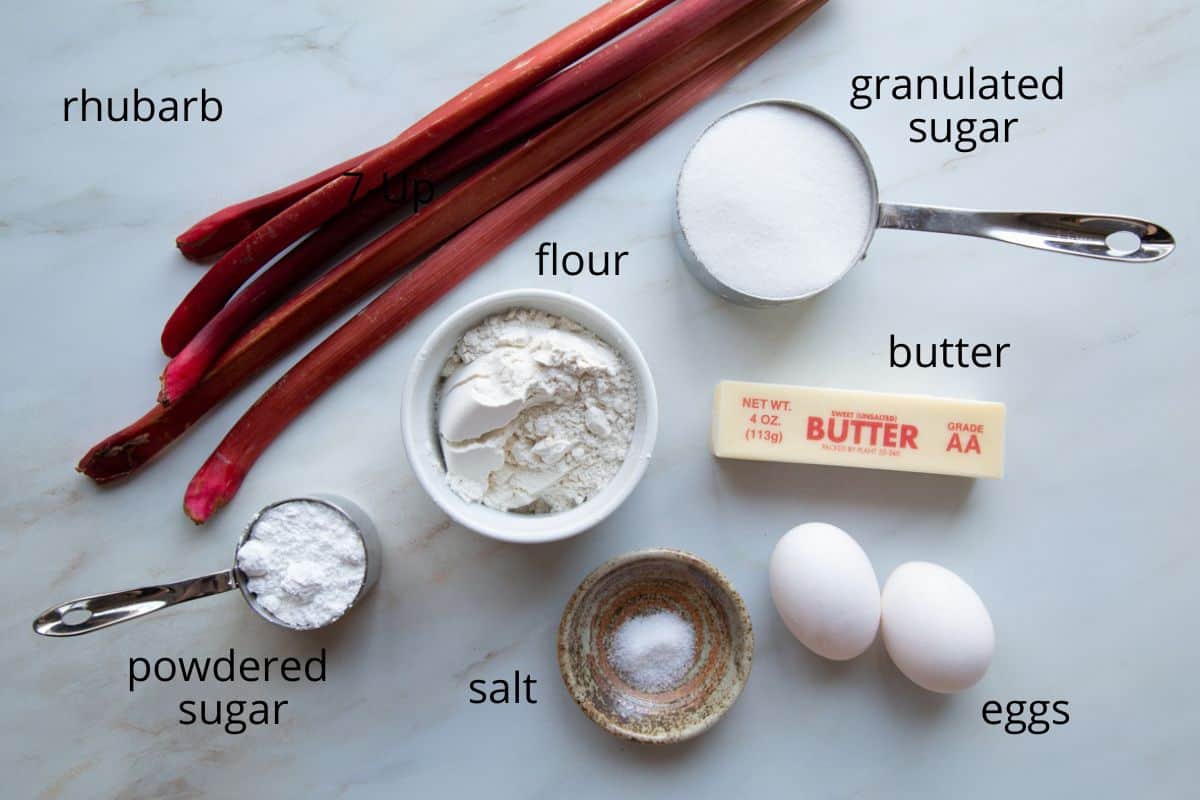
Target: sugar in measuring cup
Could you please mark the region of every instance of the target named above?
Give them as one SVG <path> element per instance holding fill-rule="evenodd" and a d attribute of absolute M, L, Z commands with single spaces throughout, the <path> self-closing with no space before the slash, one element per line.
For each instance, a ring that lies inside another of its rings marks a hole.
<path fill-rule="evenodd" d="M 1168 256 L 1176 246 L 1173 237 L 1158 224 L 1135 218 L 1100 214 L 986 211 L 880 202 L 875 172 L 862 145 L 847 128 L 831 116 L 808 105 L 788 100 L 764 100 L 741 106 L 716 119 L 693 145 L 681 169 L 676 192 L 676 234 L 688 268 L 704 286 L 731 301 L 759 307 L 803 300 L 832 286 L 865 256 L 877 228 L 916 230 L 987 238 L 1043 250 L 1128 263 L 1149 263 Z"/>
<path fill-rule="evenodd" d="M 59 638 L 80 635 L 148 615 L 164 608 L 237 588 L 253 611 L 268 622 L 292 630 L 313 630 L 334 623 L 359 602 L 378 580 L 382 552 L 378 534 L 368 516 L 357 506 L 346 499 L 327 495 L 313 495 L 274 502 L 257 513 L 238 539 L 232 568 L 178 582 L 80 598 L 46 610 L 32 624 L 36 633 Z"/>

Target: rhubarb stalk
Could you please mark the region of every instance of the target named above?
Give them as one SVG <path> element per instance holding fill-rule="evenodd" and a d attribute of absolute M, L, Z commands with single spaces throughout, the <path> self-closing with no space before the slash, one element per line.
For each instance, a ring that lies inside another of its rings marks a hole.
<path fill-rule="evenodd" d="M 763 18 L 773 22 L 787 15 L 797 2 L 765 2 L 717 27 L 695 47 L 689 48 L 646 69 L 571 114 L 518 149 L 485 168 L 416 215 L 398 225 L 337 266 L 258 325 L 278 325 L 283 318 L 296 316 L 313 320 L 314 328 L 366 293 L 397 270 L 416 259 L 537 178 L 622 123 L 699 70 L 766 28 Z M 201 346 L 176 363 L 177 369 L 165 377 L 163 390 L 166 400 L 172 401 L 194 385 L 217 350 L 218 337 L 201 339 Z"/>
<path fill-rule="evenodd" d="M 344 263 L 252 329 L 223 354 L 196 387 L 170 406 L 159 406 L 133 424 L 95 446 L 81 461 L 78 469 L 101 483 L 129 474 L 150 460 L 220 401 L 385 277 L 389 270 L 399 267 L 405 251 L 428 249 L 454 230 L 439 238 L 436 230 L 425 230 L 420 237 L 431 244 L 396 245 L 416 238 L 411 228 L 396 238 L 384 237 Z M 562 163 L 552 142 L 542 139 L 552 132 L 560 139 L 572 134 L 571 127 L 598 124 L 604 116 L 618 113 L 622 106 L 640 110 L 702 70 L 707 78 L 722 83 L 748 62 L 735 56 L 722 60 L 720 68 L 707 65 L 785 19 L 794 26 L 823 2 L 764 0 L 700 40 L 681 57 L 648 69 L 571 115 L 549 131 L 479 173 L 475 178 L 434 204 L 413 220 L 439 220 L 426 228 L 466 218 L 461 228 L 499 203 L 476 200 L 493 183 L 501 183 L 515 173 L 530 174 L 529 153 L 547 150 L 542 162 Z M 431 213 L 453 196 L 453 202 L 469 208 Z M 580 146 L 569 157 L 597 137 L 573 134 Z M 549 170 L 544 170 L 520 185 L 526 185 Z M 515 187 L 500 200 L 516 193 Z M 625 121 L 633 114 L 619 115 Z"/>
<path fill-rule="evenodd" d="M 483 216 L 409 272 L 315 348 L 283 376 L 240 418 L 189 484 L 184 501 L 185 513 L 201 524 L 234 496 L 252 465 L 283 430 L 329 388 L 377 350 L 419 314 L 544 217 L 700 101 L 709 96 L 745 66 L 782 38 L 821 4 L 816 2 L 700 73 L 619 130 Z"/>
<path fill-rule="evenodd" d="M 239 292 L 208 322 L 168 364 L 160 378 L 159 402 L 165 405 L 176 402 L 197 384 L 231 341 L 290 291 L 314 274 L 350 242 L 367 232 L 376 223 L 395 211 L 396 205 L 388 201 L 382 192 L 376 191 L 336 216 L 291 250 Z"/>
<path fill-rule="evenodd" d="M 168 319 L 162 334 L 162 347 L 167 356 L 175 356 L 249 278 L 277 254 L 346 207 L 360 184 L 372 189 L 381 185 L 386 175 L 399 175 L 452 137 L 530 91 L 533 87 L 667 4 L 671 0 L 612 0 L 498 69 L 429 114 L 369 156 L 352 170 L 358 177 L 339 175 L 276 215 L 234 246 L 206 271 Z"/>
<path fill-rule="evenodd" d="M 719 24 L 756 0 L 681 0 L 623 38 L 603 48 L 549 80 L 436 153 L 416 171 L 418 178 L 436 183 L 604 91 L 660 59 L 670 58 L 701 34 Z M 230 341 L 298 283 L 318 269 L 332 253 L 388 215 L 392 208 L 375 193 L 330 221 L 246 286 L 206 323 L 168 364 L 161 378 L 160 403 L 169 404 L 193 387 Z"/>
<path fill-rule="evenodd" d="M 351 170 L 375 151 L 371 150 L 275 191 L 229 206 L 202 219 L 177 237 L 176 245 L 185 257 L 192 260 L 200 260 L 217 254 L 235 244 L 291 205 L 345 172 Z"/>

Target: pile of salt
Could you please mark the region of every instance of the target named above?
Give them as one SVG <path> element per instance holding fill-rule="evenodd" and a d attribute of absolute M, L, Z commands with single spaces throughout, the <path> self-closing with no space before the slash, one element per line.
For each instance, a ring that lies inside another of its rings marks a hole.
<path fill-rule="evenodd" d="M 679 684 L 687 673 L 695 659 L 695 634 L 690 622 L 667 610 L 653 613 L 631 618 L 622 623 L 614 634 L 609 655 L 612 664 L 625 680 L 639 690 L 650 692 L 661 692 Z"/>

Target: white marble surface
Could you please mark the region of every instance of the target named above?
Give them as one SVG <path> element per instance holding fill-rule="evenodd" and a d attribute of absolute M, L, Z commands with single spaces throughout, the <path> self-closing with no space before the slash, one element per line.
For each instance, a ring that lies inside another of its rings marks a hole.
<path fill-rule="evenodd" d="M 868 797 L 1184 797 L 1194 792 L 1200 721 L 1196 700 L 1196 425 L 1200 283 L 1189 245 L 1197 238 L 1195 127 L 1200 15 L 1184 0 L 1142 2 L 876 3 L 834 0 L 805 28 L 462 285 L 325 398 L 266 454 L 232 505 L 207 527 L 195 529 L 178 510 L 186 479 L 269 376 L 217 411 L 142 476 L 101 491 L 71 469 L 89 444 L 149 407 L 162 361 L 155 342 L 164 316 L 199 273 L 172 249 L 172 236 L 205 212 L 380 141 L 500 61 L 591 7 L 596 0 L 445 0 L 436 4 L 298 2 L 178 4 L 146 1 L 7 5 L 0 21 L 5 146 L 0 151 L 1 341 L 3 626 L 0 759 L 7 797 L 743 796 Z M 413 350 L 438 321 L 470 299 L 520 285 L 573 291 L 614 313 L 639 340 L 658 377 L 663 423 L 655 460 L 636 494 L 604 525 L 571 541 L 542 547 L 501 546 L 449 524 L 413 480 L 400 447 L 398 396 Z M 966 240 L 883 232 L 867 260 L 833 291 L 805 305 L 766 312 L 734 308 L 705 293 L 682 269 L 668 234 L 674 173 L 691 139 L 721 110 L 764 95 L 798 97 L 850 122 L 873 156 L 885 199 L 964 205 L 1109 210 L 1161 220 L 1184 244 L 1168 262 L 1139 269 Z M 693 550 L 725 571 L 749 602 L 759 641 L 753 674 L 743 697 L 715 730 L 687 745 L 657 750 L 611 739 L 576 710 L 557 678 L 553 638 L 561 606 L 581 576 L 611 555 L 658 543 Z M 981 685 L 954 699 L 929 695 L 906 682 L 877 645 L 855 662 L 833 666 L 806 652 L 782 627 L 767 596 L 766 559 L 778 535 L 806 520 L 830 520 L 857 535 L 882 577 L 904 560 L 933 559 L 961 573 L 988 603 L 998 631 L 997 660 Z M 722 377 L 980 397 L 1009 403 L 1008 478 L 1001 482 L 713 461 L 705 448 L 711 386 Z M 373 511 L 387 543 L 383 578 L 371 600 L 328 634 L 299 637 L 266 626 L 228 595 L 69 642 L 35 638 L 29 622 L 44 606 L 80 595 L 184 577 L 226 566 L 239 526 L 266 501 L 312 489 L 345 493 Z M 967 155 L 904 142 L 911 115 L 966 113 L 952 104 L 848 110 L 848 81 L 855 72 L 956 71 L 967 67 L 1040 71 L 1065 65 L 1066 100 L 1005 106 L 995 113 L 1022 117 L 1013 142 Z M 308 653 L 329 648 L 327 685 L 126 686 L 131 656 Z M 226 102 L 219 125 L 63 124 L 61 101 L 84 85 L 94 93 L 192 94 L 204 86 Z M 961 337 L 1013 344 L 1003 370 L 891 370 L 886 359 L 891 332 L 913 342 Z M 178 702 L 189 697 L 287 698 L 284 724 L 238 736 L 176 724 Z M 618 279 L 537 280 L 531 251 L 548 237 L 575 247 L 630 249 L 629 271 Z M 1069 699 L 1072 721 L 1044 736 L 1007 736 L 979 720 L 985 699 Z M 537 677 L 537 706 L 470 706 L 466 682 L 520 669 Z"/>

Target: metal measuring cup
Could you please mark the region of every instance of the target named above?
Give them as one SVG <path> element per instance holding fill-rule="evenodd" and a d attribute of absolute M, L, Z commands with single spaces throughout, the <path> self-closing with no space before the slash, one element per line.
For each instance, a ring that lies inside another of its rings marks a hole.
<path fill-rule="evenodd" d="M 261 606 L 246 586 L 247 578 L 237 565 L 237 553 L 249 538 L 258 519 L 270 509 L 292 502 L 310 502 L 323 505 L 339 513 L 357 533 L 364 547 L 365 563 L 364 578 L 355 597 L 342 614 L 327 624 L 331 624 L 341 618 L 362 599 L 378 580 L 382 557 L 381 543 L 374 525 L 362 509 L 346 499 L 330 495 L 311 495 L 282 500 L 264 507 L 255 515 L 239 537 L 235 549 L 233 566 L 229 569 L 178 582 L 80 598 L 46 610 L 33 623 L 34 632 L 45 636 L 66 637 L 84 634 L 144 616 L 168 607 L 237 588 L 251 609 L 268 622 L 292 630 L 312 630 L 291 625 L 279 619 Z"/>
<path fill-rule="evenodd" d="M 1175 241 L 1169 232 L 1157 224 L 1132 217 L 1085 213 L 988 211 L 934 206 L 880 202 L 875 171 L 863 146 L 847 127 L 830 115 L 805 103 L 784 99 L 767 99 L 744 104 L 724 114 L 707 127 L 689 151 L 688 156 L 710 130 L 722 120 L 747 108 L 765 105 L 775 105 L 818 116 L 843 135 L 857 153 L 869 180 L 871 215 L 866 234 L 856 254 L 840 275 L 822 287 L 801 295 L 786 297 L 762 297 L 745 292 L 722 281 L 707 268 L 688 241 L 687 228 L 679 212 L 677 183 L 675 221 L 676 237 L 688 268 L 701 284 L 718 295 L 736 303 L 752 306 L 773 306 L 805 299 L 826 290 L 844 277 L 853 265 L 865 257 L 876 230 L 884 228 L 962 235 L 990 239 L 1047 251 L 1129 263 L 1148 263 L 1167 257 L 1175 247 Z M 1114 234 L 1132 234 L 1138 242 L 1123 246 Z"/>

